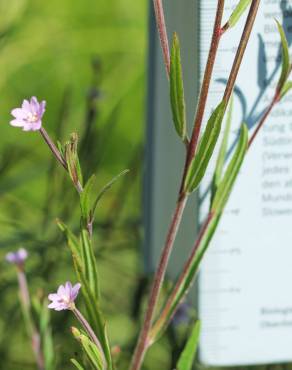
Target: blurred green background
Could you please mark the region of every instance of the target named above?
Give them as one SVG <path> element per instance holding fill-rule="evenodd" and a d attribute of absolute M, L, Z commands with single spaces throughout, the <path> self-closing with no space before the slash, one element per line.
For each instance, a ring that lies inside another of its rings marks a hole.
<path fill-rule="evenodd" d="M 79 221 L 78 200 L 75 191 L 63 170 L 55 161 L 39 134 L 33 132 L 25 133 L 9 126 L 11 109 L 20 105 L 23 99 L 34 95 L 47 101 L 47 110 L 44 117 L 44 126 L 54 140 L 66 141 L 72 131 L 78 132 L 80 140 L 79 147 L 85 178 L 95 172 L 99 188 L 125 168 L 131 169 L 129 175 L 119 181 L 104 198 L 98 210 L 94 239 L 102 279 L 103 308 L 108 324 L 112 345 L 122 347 L 123 351 L 119 357 L 121 368 L 127 363 L 137 332 L 137 299 L 142 268 L 139 252 L 141 237 L 141 180 L 145 114 L 148 7 L 147 1 L 117 0 L 52 0 L 48 1 L 30 0 L 0 0 L 0 83 L 1 93 L 0 112 L 1 118 L 0 155 L 0 223 L 1 227 L 0 252 L 1 267 L 0 272 L 1 309 L 0 320 L 0 369 L 35 369 L 29 341 L 26 336 L 19 305 L 15 269 L 4 261 L 5 254 L 22 246 L 28 249 L 30 256 L 26 266 L 31 294 L 42 297 L 55 290 L 59 284 L 69 280 L 75 281 L 71 260 L 63 235 L 57 227 L 54 219 L 59 218 L 77 230 Z M 57 369 L 73 369 L 68 360 L 74 356 L 78 358 L 79 347 L 72 338 L 69 328 L 74 322 L 69 312 L 59 313 L 51 312 L 53 337 L 57 356 Z M 165 359 L 154 351 L 153 356 L 162 364 Z"/>

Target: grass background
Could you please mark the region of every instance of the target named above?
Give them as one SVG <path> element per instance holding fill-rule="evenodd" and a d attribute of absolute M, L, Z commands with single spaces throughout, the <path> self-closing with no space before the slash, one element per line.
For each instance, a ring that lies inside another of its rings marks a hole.
<path fill-rule="evenodd" d="M 0 369 L 35 369 L 29 342 L 26 337 L 18 300 L 15 270 L 4 261 L 5 254 L 22 246 L 28 249 L 30 256 L 26 266 L 31 295 L 45 296 L 63 282 L 75 279 L 67 247 L 63 237 L 56 225 L 55 218 L 60 218 L 74 229 L 78 228 L 79 209 L 77 196 L 62 168 L 56 163 L 38 133 L 25 133 L 9 126 L 10 110 L 20 105 L 23 99 L 34 95 L 47 101 L 47 109 L 44 119 L 44 126 L 53 138 L 64 142 L 72 131 L 78 132 L 80 139 L 80 152 L 85 178 L 95 172 L 99 188 L 125 168 L 130 168 L 130 174 L 118 183 L 103 200 L 98 211 L 94 237 L 102 282 L 103 307 L 107 320 L 112 344 L 124 348 L 119 360 L 122 367 L 127 363 L 137 332 L 137 309 L 135 293 L 142 277 L 139 251 L 141 239 L 141 163 L 143 148 L 147 34 L 148 5 L 146 0 L 135 2 L 128 0 L 45 1 L 33 0 L 0 0 L 0 83 L 1 95 L 0 108 L 1 124 L 0 147 L 0 282 L 1 302 L 0 325 Z M 68 313 L 52 313 L 52 324 L 58 369 L 70 369 L 69 360 L 79 349 L 69 332 L 70 325 L 74 322 Z M 158 362 L 163 360 L 160 354 Z"/>

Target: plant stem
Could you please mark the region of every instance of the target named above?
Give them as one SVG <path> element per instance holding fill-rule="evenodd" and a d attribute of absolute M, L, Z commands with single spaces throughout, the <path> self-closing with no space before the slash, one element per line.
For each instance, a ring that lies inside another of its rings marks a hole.
<path fill-rule="evenodd" d="M 65 160 L 58 149 L 57 148 L 47 132 L 42 126 L 39 130 L 42 136 L 49 147 L 51 151 L 58 161 L 63 167 L 68 173 L 68 168 L 67 164 Z M 80 194 L 83 192 L 83 188 L 78 179 L 76 182 L 73 181 L 75 187 L 78 193 Z"/>
<path fill-rule="evenodd" d="M 85 330 L 95 345 L 96 345 L 100 352 L 103 360 L 104 368 L 106 368 L 106 361 L 102 346 L 96 335 L 88 322 L 79 310 L 78 310 L 75 305 L 74 307 L 72 310 L 72 311 L 77 319 Z"/>
<path fill-rule="evenodd" d="M 271 102 L 265 111 L 258 124 L 250 139 L 248 144 L 248 148 L 250 148 L 255 139 L 258 134 L 258 133 L 264 124 L 266 120 L 271 112 L 273 108 L 279 101 L 279 94 L 278 90 L 277 90 Z"/>
<path fill-rule="evenodd" d="M 213 33 L 208 57 L 201 89 L 199 99 L 196 115 L 195 115 L 193 131 L 188 150 L 184 178 L 191 161 L 195 155 L 204 115 L 211 81 L 215 62 L 222 33 L 221 28 L 222 16 L 223 18 L 224 4 L 225 0 L 218 0 L 216 15 L 213 29 Z"/>
<path fill-rule="evenodd" d="M 169 313 L 173 306 L 173 302 L 177 294 L 185 280 L 185 276 L 186 277 L 191 267 L 193 261 L 203 239 L 206 231 L 207 231 L 210 224 L 213 218 L 214 214 L 210 212 L 207 217 L 201 228 L 200 232 L 190 255 L 178 280 L 171 294 L 168 299 L 166 304 L 158 319 L 155 324 L 151 330 L 151 340 L 155 340 L 156 337 L 163 327 L 165 327 L 175 313 L 175 309 L 171 316 Z M 177 307 L 180 305 L 178 303 Z"/>
<path fill-rule="evenodd" d="M 148 336 L 152 325 L 153 319 L 159 296 L 164 279 L 168 262 L 172 249 L 173 245 L 182 217 L 183 212 L 186 204 L 187 199 L 187 195 L 182 195 L 179 199 L 176 206 L 175 212 L 173 216 L 171 224 L 168 232 L 166 240 L 159 263 L 158 267 L 156 271 L 145 316 L 144 322 L 143 324 L 135 351 L 130 369 L 133 370 L 137 370 L 141 367 L 144 357 L 149 345 L 149 340 Z"/>
<path fill-rule="evenodd" d="M 166 27 L 165 23 L 165 19 L 163 7 L 162 0 L 153 0 L 155 14 L 157 27 L 159 35 L 161 46 L 162 49 L 164 62 L 167 74 L 168 78 L 170 74 L 170 58 L 169 45 Z"/>
<path fill-rule="evenodd" d="M 226 107 L 227 106 L 235 84 L 237 77 L 242 61 L 250 36 L 256 17 L 259 5 L 261 0 L 253 0 L 249 11 L 245 25 L 237 52 L 234 61 L 232 68 L 226 87 L 223 99 L 226 103 Z"/>
<path fill-rule="evenodd" d="M 40 130 L 39 130 L 42 136 L 52 152 L 61 165 L 63 166 L 66 171 L 68 171 L 68 168 L 66 163 L 64 159 L 61 155 L 59 151 L 51 139 L 46 130 L 45 130 L 42 126 Z"/>
<path fill-rule="evenodd" d="M 38 370 L 44 370 L 44 360 L 42 351 L 41 346 L 41 342 L 40 335 L 34 324 L 32 317 L 31 310 L 31 302 L 26 277 L 23 266 L 17 266 L 17 274 L 19 287 L 19 291 L 21 303 L 23 310 L 24 318 L 26 322 L 27 326 L 28 334 L 30 336 L 31 342 L 32 350 L 34 354 Z"/>
<path fill-rule="evenodd" d="M 177 232 L 181 222 L 182 216 L 187 200 L 187 196 L 183 191 L 184 180 L 187 170 L 192 158 L 191 153 L 195 153 L 196 146 L 200 129 L 206 104 L 211 79 L 221 34 L 221 24 L 224 7 L 224 0 L 218 0 L 217 11 L 214 26 L 213 35 L 202 88 L 199 101 L 197 114 L 199 118 L 194 121 L 198 121 L 199 131 L 195 125 L 192 140 L 188 146 L 188 150 L 184 173 L 175 212 L 167 235 L 166 240 L 155 275 L 145 316 L 144 321 L 138 340 L 132 361 L 131 370 L 140 370 L 145 354 L 149 346 L 149 334 L 152 324 L 160 292 L 164 279 L 169 259 Z M 164 10 L 163 12 L 162 0 L 154 0 L 154 6 L 158 31 L 163 52 L 165 65 L 168 77 L 170 72 L 170 59 L 168 41 L 165 23 Z"/>

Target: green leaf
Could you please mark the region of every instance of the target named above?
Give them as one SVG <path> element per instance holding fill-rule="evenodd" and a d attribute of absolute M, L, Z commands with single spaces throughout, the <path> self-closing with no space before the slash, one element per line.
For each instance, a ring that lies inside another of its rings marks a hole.
<path fill-rule="evenodd" d="M 290 64 L 289 49 L 288 44 L 284 30 L 280 23 L 276 20 L 277 25 L 279 33 L 280 33 L 282 48 L 282 69 L 280 77 L 278 84 L 278 87 L 281 91 L 290 73 Z"/>
<path fill-rule="evenodd" d="M 247 126 L 243 123 L 241 130 L 240 137 L 238 142 L 237 147 L 229 164 L 222 180 L 219 185 L 216 193 L 213 200 L 211 208 L 211 212 L 218 214 L 222 213 L 223 210 L 228 199 L 236 179 L 238 175 L 244 158 L 248 147 L 248 130 Z"/>
<path fill-rule="evenodd" d="M 198 243 L 193 250 L 188 266 L 183 275 L 174 287 L 168 300 L 161 314 L 151 330 L 150 337 L 153 342 L 160 338 L 166 329 L 169 322 L 177 308 L 189 290 L 199 269 L 200 264 L 204 255 L 207 250 L 219 223 L 221 216 L 242 164 L 248 145 L 248 130 L 246 124 L 242 125 L 240 137 L 234 154 L 219 185 L 219 186 L 214 198 L 209 218 L 204 227 L 204 232 L 198 240 Z"/>
<path fill-rule="evenodd" d="M 85 275 L 91 289 L 97 300 L 99 300 L 99 284 L 98 269 L 96 259 L 93 248 L 92 243 L 92 241 L 90 237 L 87 229 L 83 228 L 81 231 L 82 254 L 83 258 L 84 267 Z"/>
<path fill-rule="evenodd" d="M 182 353 L 178 361 L 177 366 L 177 370 L 191 370 L 195 357 L 199 341 L 200 327 L 200 323 L 201 322 L 197 321 L 196 322 L 190 336 Z"/>
<path fill-rule="evenodd" d="M 232 158 L 227 168 L 222 180 L 219 185 L 215 195 L 212 203 L 211 212 L 218 214 L 222 213 L 223 210 L 228 199 L 240 169 L 248 146 L 248 128 L 244 123 L 241 128 L 241 131 L 237 146 Z"/>
<path fill-rule="evenodd" d="M 96 179 L 96 175 L 92 175 L 87 182 L 84 188 L 83 192 L 81 192 L 80 197 L 80 203 L 82 216 L 85 220 L 89 220 L 90 216 L 90 211 L 91 213 L 90 206 L 90 198 L 92 191 L 93 186 Z"/>
<path fill-rule="evenodd" d="M 100 351 L 96 345 L 88 337 L 88 336 L 82 333 L 76 328 L 72 328 L 72 333 L 75 338 L 79 341 L 90 362 L 94 368 L 94 369 L 99 370 L 104 370 L 103 357 Z"/>
<path fill-rule="evenodd" d="M 129 170 L 127 169 L 123 171 L 115 177 L 108 183 L 102 188 L 95 199 L 92 209 L 91 214 L 92 212 L 92 220 L 94 217 L 94 215 L 98 204 L 101 199 L 106 192 L 114 185 L 117 180 L 129 172 Z"/>
<path fill-rule="evenodd" d="M 78 239 L 70 230 L 61 220 L 57 219 L 56 221 L 61 231 L 65 234 L 69 248 L 74 259 L 80 266 L 81 268 L 83 267 L 82 256 L 82 250 Z"/>
<path fill-rule="evenodd" d="M 280 98 L 282 99 L 292 88 L 292 81 L 287 81 L 284 85 L 281 91 Z"/>
<path fill-rule="evenodd" d="M 226 157 L 227 148 L 228 144 L 228 140 L 230 132 L 232 119 L 233 105 L 233 96 L 230 101 L 229 109 L 227 114 L 226 125 L 224 132 L 223 137 L 218 155 L 213 179 L 212 190 L 212 194 L 211 199 L 213 199 L 213 195 L 216 191 L 221 180 L 224 164 Z"/>
<path fill-rule="evenodd" d="M 47 300 L 44 300 L 40 314 L 40 331 L 42 347 L 44 357 L 45 367 L 46 370 L 51 370 L 55 369 L 55 357 L 53 340 L 51 327 L 50 324 L 50 314 L 49 310 L 47 306 L 48 304 Z"/>
<path fill-rule="evenodd" d="M 204 176 L 217 142 L 220 133 L 222 121 L 224 116 L 225 108 L 226 107 L 225 102 L 222 101 L 213 112 L 210 117 L 207 124 L 206 128 L 198 145 L 198 149 L 190 165 L 186 176 L 185 185 L 185 190 L 189 193 L 195 190 L 199 185 Z"/>
<path fill-rule="evenodd" d="M 170 66 L 170 97 L 172 112 L 173 120 L 176 131 L 183 141 L 186 139 L 186 118 L 185 101 L 184 94 L 183 79 L 181 61 L 180 46 L 178 37 L 176 33 L 174 33 L 171 53 Z"/>
<path fill-rule="evenodd" d="M 85 369 L 77 360 L 72 358 L 71 360 L 70 358 L 71 363 L 79 370 L 85 370 Z"/>
<path fill-rule="evenodd" d="M 229 27 L 230 28 L 234 27 L 241 17 L 242 15 L 250 4 L 251 2 L 251 0 L 240 0 L 232 13 L 227 23 Z"/>

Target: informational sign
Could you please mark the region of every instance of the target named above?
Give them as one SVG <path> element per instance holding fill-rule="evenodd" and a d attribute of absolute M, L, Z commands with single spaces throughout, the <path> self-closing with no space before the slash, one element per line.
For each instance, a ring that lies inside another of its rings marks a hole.
<path fill-rule="evenodd" d="M 276 106 L 247 156 L 223 217 L 201 267 L 196 293 L 191 291 L 190 300 L 196 302 L 202 327 L 198 358 L 204 365 L 219 366 L 252 365 L 285 362 L 292 362 L 292 128 L 292 95 L 288 96 Z M 147 268 L 153 270 L 161 251 L 167 228 L 174 206 L 182 170 L 184 153 L 171 124 L 168 96 L 168 86 L 157 40 L 153 36 L 151 45 L 148 144 L 147 153 L 145 218 L 146 222 L 146 238 L 145 247 Z M 259 117 L 272 98 L 280 72 L 281 50 L 275 18 L 283 24 L 290 46 L 292 42 L 292 0 L 262 0 L 253 32 L 240 71 L 236 87 L 229 150 L 230 154 L 237 139 L 239 124 L 247 122 L 251 133 Z M 170 0 L 165 6 L 169 35 L 177 30 L 181 40 L 188 113 L 188 121 L 192 123 L 199 80 L 203 72 L 209 48 L 217 1 Z M 199 200 L 195 195 L 190 199 L 170 264 L 169 276 L 175 279 L 195 240 L 196 227 L 204 218 L 208 208 L 211 166 L 199 192 Z M 221 41 L 205 118 L 205 122 L 222 97 L 244 24 L 247 12 L 239 24 L 224 35 Z M 225 21 L 239 0 L 226 0 L 224 16 Z"/>
<path fill-rule="evenodd" d="M 216 234 L 202 265 L 198 287 L 198 298 L 199 316 L 202 321 L 202 329 L 200 351 L 200 361 L 210 365 L 229 365 L 260 364 L 292 361 L 291 345 L 292 341 L 292 144 L 292 95 L 276 106 L 247 156 L 240 175 Z M 280 73 L 281 51 L 279 47 L 279 37 L 275 18 L 283 24 L 290 45 L 292 38 L 292 1 L 280 1 L 262 0 L 254 30 L 241 68 L 234 97 L 233 130 L 230 140 L 230 151 L 237 137 L 239 124 L 246 121 L 252 131 L 259 117 L 273 96 Z M 208 107 L 208 115 L 221 99 L 225 86 L 225 82 L 231 67 L 244 23 L 244 18 L 239 26 L 224 35 L 218 57 Z M 201 67 L 205 65 L 212 30 L 209 21 L 214 17 L 217 0 L 203 0 L 200 7 L 201 20 L 200 45 Z M 206 179 L 200 191 L 201 203 L 199 216 L 204 217 L 208 203 L 207 190 L 210 182 Z M 230 14 L 231 9 L 236 5 L 237 0 L 226 1 L 225 13 Z"/>

